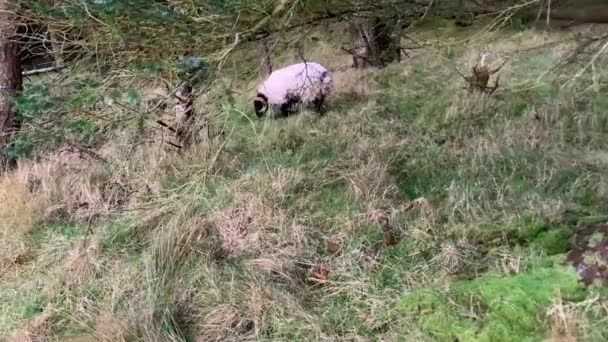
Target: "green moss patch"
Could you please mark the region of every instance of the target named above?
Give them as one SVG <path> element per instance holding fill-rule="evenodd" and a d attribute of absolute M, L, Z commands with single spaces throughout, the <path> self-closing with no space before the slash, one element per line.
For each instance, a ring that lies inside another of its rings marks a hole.
<path fill-rule="evenodd" d="M 520 341 L 542 339 L 548 332 L 543 317 L 553 301 L 561 296 L 564 300 L 577 301 L 584 299 L 585 295 L 574 271 L 570 268 L 556 267 L 534 269 L 515 275 L 487 274 L 472 280 L 456 281 L 448 291 L 442 291 L 437 288 L 429 288 L 417 290 L 402 297 L 397 306 L 399 314 L 414 322 L 421 331 L 430 338 L 442 341 L 470 341 Z"/>

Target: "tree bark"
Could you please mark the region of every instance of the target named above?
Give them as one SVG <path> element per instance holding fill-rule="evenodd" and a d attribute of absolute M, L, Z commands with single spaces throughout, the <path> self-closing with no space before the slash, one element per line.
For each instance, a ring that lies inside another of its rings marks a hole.
<path fill-rule="evenodd" d="M 350 49 L 346 50 L 353 56 L 353 67 L 358 68 L 364 68 L 368 66 L 372 66 L 381 68 L 393 62 L 399 62 L 401 57 L 400 34 L 400 22 L 392 18 L 383 18 L 378 16 L 374 16 L 364 22 L 354 23 L 352 29 L 355 34 L 351 42 Z"/>
<path fill-rule="evenodd" d="M 54 61 L 54 67 L 58 68 L 62 68 L 64 66 L 63 53 L 63 48 L 59 41 L 59 37 L 55 32 L 51 30 L 47 27 L 49 31 L 49 38 L 52 49 L 52 53 Z M 55 0 L 47 0 L 48 7 L 55 8 Z"/>
<path fill-rule="evenodd" d="M 20 60 L 18 54 L 18 44 L 13 41 L 16 29 L 16 19 L 15 14 L 12 10 L 10 0 L 0 0 L 0 151 L 9 146 L 13 133 L 20 129 L 20 123 L 14 112 L 12 101 L 13 96 L 17 95 L 22 90 L 22 73 Z M 0 166 L 14 167 L 16 162 L 12 157 L 7 160 L 0 160 Z"/>

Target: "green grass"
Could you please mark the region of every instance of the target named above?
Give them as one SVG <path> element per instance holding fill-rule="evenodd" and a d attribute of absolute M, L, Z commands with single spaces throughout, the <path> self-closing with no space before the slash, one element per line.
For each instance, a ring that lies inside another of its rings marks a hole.
<path fill-rule="evenodd" d="M 62 237 L 68 240 L 73 240 L 85 233 L 83 227 L 75 223 L 64 220 L 58 220 L 54 222 L 49 222 L 42 226 L 37 227 L 29 234 L 28 239 L 30 244 L 37 245 L 44 243 L 49 237 L 58 236 Z"/>
<path fill-rule="evenodd" d="M 25 286 L 8 288 L 4 287 L 0 288 L 0 300 L 4 303 L 0 312 L 0 334 L 6 334 L 20 327 L 30 319 L 43 312 L 46 303 L 48 299 L 43 292 L 40 285 L 32 284 L 30 289 L 26 284 Z"/>
<path fill-rule="evenodd" d="M 416 290 L 402 297 L 397 306 L 397 312 L 406 317 L 411 317 L 416 323 L 416 327 L 435 340 L 445 341 L 457 339 L 463 341 L 507 341 L 542 340 L 546 334 L 547 327 L 543 325 L 542 317 L 547 309 L 558 296 L 567 301 L 579 301 L 585 298 L 585 293 L 572 270 L 559 267 L 537 268 L 512 276 L 487 274 L 472 280 L 456 281 L 446 293 L 437 288 L 427 288 Z"/>

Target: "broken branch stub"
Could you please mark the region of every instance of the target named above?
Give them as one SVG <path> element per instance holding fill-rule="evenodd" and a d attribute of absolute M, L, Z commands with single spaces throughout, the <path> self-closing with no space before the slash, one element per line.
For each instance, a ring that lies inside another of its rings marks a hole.
<path fill-rule="evenodd" d="M 176 109 L 176 138 L 184 145 L 188 145 L 190 132 L 191 122 L 193 119 L 194 114 L 193 103 L 194 102 L 192 88 L 189 82 L 184 82 L 175 94 L 176 100 L 175 111 Z"/>

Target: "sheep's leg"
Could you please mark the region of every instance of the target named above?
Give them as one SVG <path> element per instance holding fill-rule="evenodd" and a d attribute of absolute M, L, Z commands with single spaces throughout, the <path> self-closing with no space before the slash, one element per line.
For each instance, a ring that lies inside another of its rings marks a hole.
<path fill-rule="evenodd" d="M 283 104 L 280 107 L 280 115 L 283 117 L 287 117 L 291 111 L 291 104 L 288 102 Z"/>
<path fill-rule="evenodd" d="M 313 102 L 314 108 L 316 112 L 320 115 L 326 114 L 325 113 L 324 104 L 325 100 L 325 96 L 318 96 Z"/>
<path fill-rule="evenodd" d="M 299 96 L 292 94 L 288 94 L 285 101 L 280 107 L 280 111 L 282 116 L 286 117 L 287 116 L 292 112 L 295 105 L 301 102 L 301 100 Z"/>

